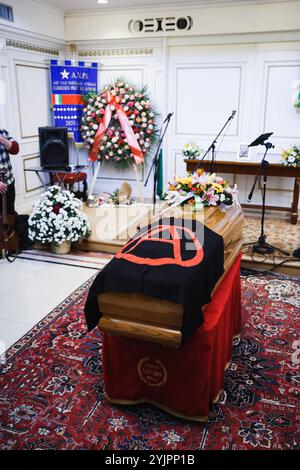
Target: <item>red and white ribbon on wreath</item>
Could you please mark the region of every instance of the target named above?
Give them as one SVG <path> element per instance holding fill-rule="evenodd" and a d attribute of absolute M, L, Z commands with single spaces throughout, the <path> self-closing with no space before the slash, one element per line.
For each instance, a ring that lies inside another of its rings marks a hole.
<path fill-rule="evenodd" d="M 120 104 L 121 96 L 113 96 L 108 90 L 107 95 L 107 104 L 103 120 L 100 124 L 97 131 L 95 136 L 93 145 L 89 157 L 91 161 L 97 161 L 98 157 L 98 152 L 104 136 L 109 126 L 111 119 L 112 115 L 112 111 L 111 107 L 115 105 L 116 112 L 123 131 L 125 135 L 136 164 L 141 164 L 144 160 L 142 151 L 135 136 L 132 128 L 130 124 L 126 113 Z"/>

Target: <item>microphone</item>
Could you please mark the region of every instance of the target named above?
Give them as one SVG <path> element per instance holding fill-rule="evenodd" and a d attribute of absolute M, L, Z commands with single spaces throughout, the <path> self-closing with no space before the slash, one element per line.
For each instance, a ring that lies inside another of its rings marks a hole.
<path fill-rule="evenodd" d="M 253 195 L 254 189 L 253 187 L 249 194 L 247 199 L 247 203 L 251 202 L 252 197 Z"/>
<path fill-rule="evenodd" d="M 163 122 L 164 123 L 171 118 L 171 116 L 175 113 L 173 112 L 172 112 L 168 114 L 166 118 Z"/>

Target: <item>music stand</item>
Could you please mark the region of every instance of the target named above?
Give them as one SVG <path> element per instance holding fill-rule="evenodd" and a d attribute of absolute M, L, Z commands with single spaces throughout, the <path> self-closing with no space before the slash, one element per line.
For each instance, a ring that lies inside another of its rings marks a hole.
<path fill-rule="evenodd" d="M 269 132 L 271 133 L 266 133 L 262 134 L 257 138 L 250 144 L 247 146 L 249 147 L 261 145 L 264 145 L 265 141 L 268 140 L 271 135 L 273 135 L 273 132 Z M 274 147 L 273 145 L 272 147 Z"/>
<path fill-rule="evenodd" d="M 255 177 L 251 190 L 248 196 L 247 202 L 250 202 L 258 179 L 262 174 L 263 176 L 262 210 L 261 221 L 261 233 L 259 237 L 257 242 L 252 242 L 244 244 L 244 246 L 249 245 L 253 245 L 252 251 L 262 254 L 268 254 L 272 253 L 276 250 L 288 256 L 289 253 L 274 246 L 266 242 L 266 236 L 264 233 L 265 207 L 266 194 L 267 180 L 267 171 L 269 163 L 266 159 L 267 153 L 270 148 L 274 148 L 274 144 L 265 141 L 274 133 L 268 133 L 262 134 L 250 144 L 249 143 L 248 147 L 261 145 L 265 146 L 265 151 L 259 168 L 258 173 Z"/>

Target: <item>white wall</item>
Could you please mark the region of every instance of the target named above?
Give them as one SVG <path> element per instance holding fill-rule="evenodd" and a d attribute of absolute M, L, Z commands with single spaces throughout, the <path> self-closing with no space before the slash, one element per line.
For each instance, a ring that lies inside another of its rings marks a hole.
<path fill-rule="evenodd" d="M 25 168 L 39 165 L 39 155 L 38 126 L 51 125 L 51 119 L 49 93 L 49 61 L 52 57 L 42 53 L 36 54 L 12 49 L 0 54 L 1 66 L 1 74 L 6 86 L 6 101 L 5 111 L 1 117 L 1 127 L 6 128 L 9 132 L 20 144 L 20 151 L 18 155 L 11 156 L 16 182 L 16 204 L 19 211 L 29 209 L 41 190 L 41 184 L 33 173 L 24 172 Z"/>
<path fill-rule="evenodd" d="M 172 32 L 159 33 L 160 36 L 185 36 L 223 34 L 254 33 L 297 30 L 299 26 L 300 6 L 299 1 L 259 4 L 249 2 L 241 2 L 225 6 L 221 4 L 217 6 L 200 6 L 193 5 L 189 7 L 186 1 L 184 6 L 168 5 L 168 7 L 158 6 L 154 8 L 147 7 L 147 2 L 141 2 L 143 7 L 136 11 L 131 9 L 108 12 L 99 11 L 71 13 L 67 15 L 65 24 L 66 26 L 65 33 L 67 41 L 86 40 L 100 40 L 134 38 L 144 37 L 145 33 L 134 33 L 129 31 L 128 25 L 131 20 L 141 20 L 154 17 L 189 16 L 193 17 L 193 27 L 188 31 L 172 33 Z M 147 32 L 147 37 L 157 37 L 156 33 Z"/>
<path fill-rule="evenodd" d="M 232 110 L 236 109 L 237 113 L 223 141 L 220 137 L 217 144 L 217 160 L 236 160 L 237 147 L 240 142 L 249 143 L 262 133 L 275 132 L 270 141 L 276 146 L 268 154 L 269 162 L 280 162 L 280 150 L 295 144 L 300 145 L 300 112 L 292 104 L 293 83 L 300 78 L 300 42 L 298 43 L 286 43 L 202 46 L 202 45 L 175 46 L 169 48 L 169 106 L 176 111 L 168 141 L 168 159 L 166 167 L 168 175 L 184 173 L 185 167 L 181 152 L 184 143 L 193 139 L 204 149 L 208 148 L 214 137 L 222 127 Z M 292 179 L 282 178 L 270 178 L 268 184 L 267 202 L 277 205 L 289 205 L 291 200 L 291 190 L 294 183 Z M 253 181 L 253 177 L 237 177 L 240 190 L 241 201 L 245 202 Z M 265 147 L 259 146 L 252 149 L 251 161 L 260 161 Z M 253 198 L 253 202 L 258 202 L 262 199 L 258 190 Z"/>
<path fill-rule="evenodd" d="M 236 44 L 223 44 L 203 45 L 198 38 L 188 39 L 186 46 L 182 38 L 161 41 L 151 40 L 140 42 L 141 50 L 147 46 L 154 49 L 151 55 L 130 56 L 130 42 L 123 42 L 123 57 L 120 50 L 112 57 L 101 56 L 105 51 L 113 54 L 117 50 L 118 40 L 112 44 L 96 42 L 88 48 L 80 41 L 79 48 L 83 54 L 91 54 L 87 57 L 94 60 L 93 52 L 99 54 L 98 60 L 102 62 L 101 83 L 111 80 L 118 75 L 125 75 L 137 82 L 141 80 L 148 84 L 151 97 L 164 117 L 168 112 L 174 111 L 164 150 L 164 173 L 165 187 L 174 174 L 184 174 L 185 166 L 181 151 L 184 144 L 191 140 L 196 141 L 204 150 L 208 147 L 234 109 L 238 112 L 223 140 L 219 138 L 217 159 L 236 160 L 238 144 L 251 142 L 263 132 L 273 132 L 272 141 L 276 147 L 269 152 L 269 162 L 280 162 L 280 153 L 282 149 L 295 144 L 300 144 L 300 113 L 292 104 L 293 83 L 300 78 L 300 42 L 262 42 L 239 44 L 245 39 L 239 37 Z M 292 196 L 293 180 L 285 178 L 269 178 L 267 202 L 274 205 L 290 206 Z M 119 185 L 123 179 L 129 180 L 135 190 L 134 174 L 118 174 L 112 169 L 105 168 L 101 170 L 96 189 L 100 191 L 110 191 Z M 245 202 L 253 181 L 252 177 L 240 176 L 235 178 L 229 177 L 232 184 L 235 180 L 239 184 L 241 200 Z M 255 147 L 252 151 L 251 161 L 260 161 L 264 147 Z M 260 203 L 260 193 L 256 191 L 252 203 Z M 145 191 L 145 196 L 150 197 L 152 184 Z M 131 46 L 136 43 L 133 39 Z"/>
<path fill-rule="evenodd" d="M 13 23 L 0 18 L 0 28 L 7 31 L 11 30 L 27 36 L 31 38 L 36 36 L 53 39 L 64 41 L 65 37 L 64 30 L 64 16 L 62 12 L 56 9 L 50 8 L 41 2 L 32 0 L 6 0 L 2 3 L 13 7 L 14 21 Z"/>
<path fill-rule="evenodd" d="M 6 103 L 0 106 L 0 127 L 5 127 L 20 144 L 20 154 L 11 157 L 16 181 L 16 206 L 19 211 L 29 210 L 41 191 L 42 187 L 39 181 L 33 173 L 25 172 L 25 168 L 39 165 L 38 127 L 51 124 L 49 78 L 49 64 L 51 59 L 62 57 L 65 49 L 64 32 L 64 15 L 55 10 L 51 10 L 39 3 L 26 0 L 12 0 L 4 3 L 12 5 L 14 13 L 14 22 L 0 20 L 0 80 L 4 83 Z"/>
<path fill-rule="evenodd" d="M 102 82 L 122 74 L 140 79 L 141 74 L 148 85 L 152 97 L 163 116 L 168 112 L 175 111 L 164 149 L 165 163 L 164 168 L 165 184 L 176 173 L 182 173 L 186 170 L 180 150 L 187 141 L 196 140 L 205 150 L 234 108 L 238 113 L 221 145 L 217 158 L 235 161 L 238 142 L 249 143 L 263 132 L 274 132 L 273 141 L 275 148 L 269 155 L 269 161 L 280 161 L 280 149 L 296 143 L 300 144 L 300 113 L 292 105 L 292 83 L 300 78 L 300 32 L 299 27 L 300 1 L 240 5 L 206 7 L 183 7 L 157 8 L 154 13 L 146 9 L 122 11 L 116 13 L 71 14 L 66 17 L 66 39 L 77 42 L 80 53 L 87 59 L 100 61 L 103 65 Z M 135 33 L 129 32 L 128 24 L 131 19 L 142 19 L 150 16 L 154 17 L 191 15 L 195 24 L 189 32 L 164 33 Z M 276 205 L 290 205 L 292 194 L 293 180 L 284 178 L 269 178 L 268 203 Z M 97 185 L 98 190 L 112 190 L 124 177 L 132 181 L 132 175 L 118 175 L 112 170 L 103 169 Z M 235 178 L 240 188 L 241 200 L 245 201 L 252 183 L 253 177 L 240 176 Z M 252 160 L 261 160 L 263 147 L 253 149 Z M 153 53 L 149 55 L 143 54 L 143 48 L 153 48 Z M 253 202 L 260 202 L 260 195 L 258 191 L 253 198 Z M 146 191 L 146 196 L 151 195 L 151 185 Z M 132 53 L 131 48 L 138 48 Z"/>

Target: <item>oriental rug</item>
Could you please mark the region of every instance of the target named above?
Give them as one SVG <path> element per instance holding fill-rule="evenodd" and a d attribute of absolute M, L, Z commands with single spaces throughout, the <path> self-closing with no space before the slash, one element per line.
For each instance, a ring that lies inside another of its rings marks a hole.
<path fill-rule="evenodd" d="M 274 270 L 274 272 L 282 273 L 292 275 L 297 275 L 300 271 L 300 259 L 293 256 L 294 251 L 300 247 L 300 220 L 297 224 L 292 225 L 289 220 L 271 218 L 267 217 L 265 220 L 265 233 L 267 236 L 267 242 L 279 249 L 283 250 L 289 254 L 288 256 L 280 251 L 276 250 L 272 253 L 266 254 L 255 253 L 252 251 L 253 243 L 258 240 L 261 230 L 261 222 L 260 217 L 251 217 L 246 214 L 243 230 L 243 245 L 242 249 L 243 255 L 243 267 L 248 268 L 267 270 Z M 246 244 L 251 242 L 251 246 Z"/>
<path fill-rule="evenodd" d="M 178 419 L 150 405 L 114 406 L 107 402 L 104 395 L 101 359 L 101 335 L 96 329 L 86 335 L 83 308 L 91 280 L 84 284 L 7 351 L 0 364 L 0 449 L 45 449 L 78 450 L 82 449 L 143 450 L 192 450 L 203 449 L 208 450 L 235 449 L 239 450 L 300 449 L 300 439 L 297 433 L 297 417 L 299 421 L 300 371 L 300 341 L 299 328 L 300 286 L 299 279 L 271 273 L 260 275 L 244 271 L 242 275 L 243 328 L 240 338 L 234 340 L 232 361 L 226 373 L 224 390 L 219 400 L 211 409 L 208 422 L 204 424 Z"/>

